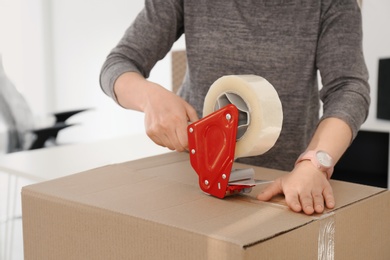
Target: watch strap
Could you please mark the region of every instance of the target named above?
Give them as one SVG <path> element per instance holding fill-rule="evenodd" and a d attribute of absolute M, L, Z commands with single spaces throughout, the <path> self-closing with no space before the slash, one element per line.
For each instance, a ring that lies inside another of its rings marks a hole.
<path fill-rule="evenodd" d="M 332 175 L 334 170 L 334 166 L 332 157 L 328 154 L 326 153 L 329 158 L 330 161 L 331 159 L 331 166 L 325 166 L 318 161 L 317 156 L 316 156 L 318 152 L 322 152 L 325 153 L 325 152 L 317 150 L 310 150 L 301 154 L 295 163 L 296 166 L 299 162 L 306 160 L 311 161 L 314 166 L 321 171 L 325 173 L 326 173 L 327 179 L 330 179 Z"/>

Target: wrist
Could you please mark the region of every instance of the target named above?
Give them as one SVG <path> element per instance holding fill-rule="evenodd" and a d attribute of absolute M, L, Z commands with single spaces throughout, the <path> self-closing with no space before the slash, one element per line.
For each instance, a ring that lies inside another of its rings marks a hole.
<path fill-rule="evenodd" d="M 320 170 L 311 163 L 312 162 L 308 160 L 304 160 L 295 164 L 294 168 L 294 172 L 303 172 L 304 174 L 308 174 L 308 172 L 314 173 L 312 174 L 314 175 L 323 175 L 327 180 L 328 178 L 328 176 L 326 172 Z"/>
<path fill-rule="evenodd" d="M 153 98 L 160 95 L 160 89 L 164 88 L 154 83 L 147 80 L 143 76 L 136 72 L 127 72 L 119 76 L 114 85 L 114 91 L 117 101 L 123 108 L 144 112 L 145 108 L 152 103 L 153 105 Z"/>
<path fill-rule="evenodd" d="M 142 99 L 138 97 L 134 99 L 134 93 L 139 96 L 140 91 L 137 88 L 142 81 L 142 77 L 138 73 L 132 72 L 125 72 L 119 76 L 116 80 L 114 84 L 114 92 L 117 102 L 123 107 L 127 109 L 131 109 L 135 110 L 140 111 L 140 105 L 139 101 Z"/>
<path fill-rule="evenodd" d="M 327 152 L 320 150 L 310 150 L 301 154 L 297 160 L 295 164 L 296 165 L 302 162 L 309 162 L 317 169 L 322 172 L 326 174 L 327 179 L 330 179 L 334 169 L 334 163 L 333 159 Z"/>

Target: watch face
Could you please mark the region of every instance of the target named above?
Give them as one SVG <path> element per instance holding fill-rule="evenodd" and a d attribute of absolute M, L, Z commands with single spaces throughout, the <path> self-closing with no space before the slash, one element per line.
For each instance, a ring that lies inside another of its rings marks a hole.
<path fill-rule="evenodd" d="M 333 166 L 332 157 L 331 159 L 330 155 L 323 151 L 318 151 L 316 155 L 318 162 L 322 165 L 326 167 L 331 167 Z"/>

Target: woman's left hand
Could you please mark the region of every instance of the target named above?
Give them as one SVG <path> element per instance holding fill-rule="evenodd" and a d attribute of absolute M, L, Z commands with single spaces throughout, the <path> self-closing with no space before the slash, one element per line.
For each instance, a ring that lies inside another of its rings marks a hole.
<path fill-rule="evenodd" d="M 310 215 L 314 213 L 322 213 L 326 207 L 331 208 L 335 207 L 335 201 L 332 188 L 326 177 L 326 173 L 320 171 L 309 161 L 302 161 L 296 165 L 292 172 L 277 179 L 272 183 L 261 193 L 256 197 L 262 201 L 268 201 L 273 197 L 279 194 L 284 194 L 287 205 L 295 212 L 299 212 L 303 211 L 305 214 Z"/>

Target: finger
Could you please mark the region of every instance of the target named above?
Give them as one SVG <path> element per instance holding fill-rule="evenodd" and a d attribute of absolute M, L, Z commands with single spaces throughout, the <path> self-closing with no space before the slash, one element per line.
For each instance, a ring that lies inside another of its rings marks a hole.
<path fill-rule="evenodd" d="M 313 200 L 313 199 L 310 193 L 303 193 L 299 194 L 299 199 L 301 204 L 302 210 L 303 210 L 305 214 L 310 215 L 314 213 Z"/>
<path fill-rule="evenodd" d="M 174 150 L 179 151 L 177 152 L 182 152 L 186 150 L 186 146 L 188 146 L 183 140 L 182 142 L 178 136 L 178 133 L 175 132 L 171 137 L 170 139 L 172 144 L 173 144 L 174 148 Z"/>
<path fill-rule="evenodd" d="M 176 131 L 172 131 L 174 132 L 169 133 L 169 135 L 165 135 L 168 142 L 170 146 L 168 147 L 172 150 L 175 150 L 179 152 L 181 152 L 185 150 L 184 146 L 181 143 L 178 138 Z"/>
<path fill-rule="evenodd" d="M 199 120 L 196 110 L 190 105 L 187 103 L 186 102 L 186 107 L 185 105 L 187 115 L 189 122 L 194 122 Z"/>
<path fill-rule="evenodd" d="M 159 133 L 158 129 L 156 125 L 157 124 L 150 124 L 148 119 L 149 118 L 145 117 L 145 123 L 144 121 L 147 136 L 155 143 L 158 145 L 165 147 L 167 147 L 166 145 L 167 141 L 163 139 Z"/>
<path fill-rule="evenodd" d="M 156 131 L 157 127 L 156 126 L 152 126 L 148 128 L 147 133 L 148 136 L 157 144 L 161 146 L 166 147 L 171 150 L 184 151 L 185 148 L 183 146 L 178 139 L 176 132 L 174 127 L 160 125 L 160 127 Z"/>
<path fill-rule="evenodd" d="M 285 199 L 287 204 L 290 208 L 291 209 L 296 212 L 300 212 L 302 209 L 301 202 L 300 204 L 298 193 L 294 192 L 285 192 Z"/>
<path fill-rule="evenodd" d="M 326 186 L 323 192 L 323 196 L 325 201 L 326 206 L 331 209 L 335 207 L 335 199 L 334 197 L 332 188 L 330 184 Z"/>
<path fill-rule="evenodd" d="M 162 146 L 164 146 L 165 147 L 163 143 L 159 137 L 157 135 L 150 133 L 151 132 L 147 130 L 146 133 L 149 138 L 156 144 Z"/>
<path fill-rule="evenodd" d="M 283 193 L 281 186 L 281 182 L 280 179 L 277 179 L 266 187 L 265 190 L 258 194 L 257 199 L 261 201 L 268 201 L 273 197 L 279 194 Z"/>
<path fill-rule="evenodd" d="M 314 209 L 316 213 L 322 213 L 324 210 L 324 198 L 321 192 L 312 192 L 313 203 L 314 205 Z"/>
<path fill-rule="evenodd" d="M 175 150 L 175 148 L 171 143 L 167 135 L 163 134 L 158 135 L 154 134 L 147 133 L 147 134 L 152 141 L 159 145 L 163 147 L 166 147 L 171 150 Z"/>
<path fill-rule="evenodd" d="M 179 152 L 181 152 L 187 149 L 188 145 L 188 141 L 187 130 L 188 123 L 186 117 L 187 116 L 174 116 L 168 125 L 165 125 L 165 131 L 167 134 L 171 144 L 173 145 L 175 150 Z"/>
<path fill-rule="evenodd" d="M 183 132 L 183 129 L 177 130 L 176 134 L 180 143 L 183 148 L 183 150 L 188 150 L 188 138 L 187 129 L 185 128 Z"/>
<path fill-rule="evenodd" d="M 173 122 L 172 126 L 171 126 L 166 130 L 167 132 L 167 136 L 171 144 L 176 151 L 181 152 L 185 150 L 188 142 L 187 137 L 187 130 L 186 132 L 187 122 L 185 121 L 180 121 L 178 120 L 177 122 Z"/>
<path fill-rule="evenodd" d="M 186 103 L 185 107 L 188 121 L 187 124 L 188 126 L 188 122 L 194 122 L 198 121 L 199 119 L 196 111 L 192 106 L 187 103 Z M 188 149 L 188 137 L 187 128 L 186 126 L 185 131 L 179 131 L 177 134 L 180 142 L 187 151 Z"/>

